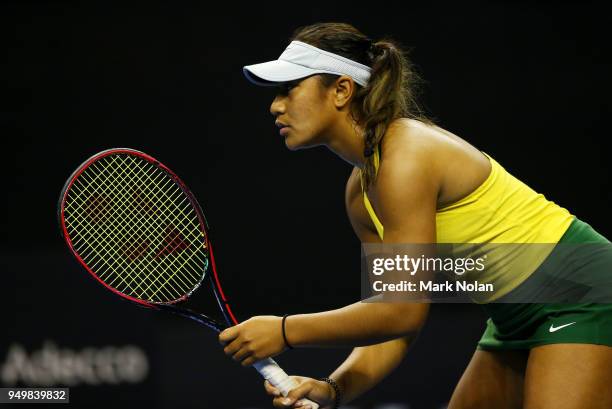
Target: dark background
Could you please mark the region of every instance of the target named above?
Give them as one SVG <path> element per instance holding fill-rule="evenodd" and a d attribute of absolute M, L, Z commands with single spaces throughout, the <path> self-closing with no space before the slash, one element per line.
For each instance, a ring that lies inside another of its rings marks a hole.
<path fill-rule="evenodd" d="M 344 214 L 344 184 L 351 168 L 325 149 L 291 152 L 286 149 L 268 111 L 274 91 L 253 87 L 242 77 L 241 66 L 277 58 L 295 27 L 321 21 L 346 21 L 375 38 L 389 35 L 413 50 L 411 56 L 426 82 L 421 99 L 428 113 L 441 125 L 493 156 L 511 173 L 610 237 L 612 230 L 608 209 L 612 205 L 607 123 L 610 113 L 610 15 L 600 5 L 578 2 L 555 4 L 476 4 L 457 6 L 402 4 L 271 3 L 182 5 L 176 2 L 135 7 L 49 2 L 3 2 L 0 8 L 1 81 L 0 114 L 3 157 L 2 243 L 0 257 L 1 288 L 0 386 L 13 386 L 10 374 L 17 374 L 17 386 L 38 386 L 31 379 L 58 379 L 78 372 L 77 357 L 87 351 L 134 346 L 145 355 L 149 367 L 143 381 L 90 384 L 83 377 L 72 379 L 71 402 L 84 407 L 131 406 L 209 408 L 270 408 L 256 371 L 241 368 L 223 355 L 212 333 L 188 321 L 152 313 L 121 302 L 93 283 L 69 255 L 56 226 L 56 200 L 66 178 L 84 159 L 103 149 L 120 146 L 136 148 L 155 156 L 180 175 L 199 199 L 212 226 L 219 269 L 240 320 L 252 315 L 312 312 L 340 307 L 359 299 L 359 245 Z M 400 368 L 380 385 L 354 403 L 355 408 L 439 409 L 445 405 L 484 328 L 485 315 L 475 305 L 435 305 L 422 335 Z M 326 375 L 342 361 L 349 350 L 296 350 L 277 357 L 288 372 L 316 377 Z M 62 365 L 48 356 L 49 350 L 58 350 Z"/>

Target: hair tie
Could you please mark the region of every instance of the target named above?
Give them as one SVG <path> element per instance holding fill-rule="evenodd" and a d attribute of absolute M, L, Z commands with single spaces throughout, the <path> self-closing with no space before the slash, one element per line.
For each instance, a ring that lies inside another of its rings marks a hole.
<path fill-rule="evenodd" d="M 368 53 L 372 55 L 373 58 L 377 56 L 380 52 L 380 46 L 374 41 L 372 41 L 368 49 Z"/>

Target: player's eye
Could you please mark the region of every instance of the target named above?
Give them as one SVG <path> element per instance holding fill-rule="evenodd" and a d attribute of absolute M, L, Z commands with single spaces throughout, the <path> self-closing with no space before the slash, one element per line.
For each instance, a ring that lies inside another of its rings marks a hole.
<path fill-rule="evenodd" d="M 289 94 L 289 92 L 299 84 L 299 81 L 289 81 L 291 82 L 286 82 L 280 85 L 280 92 L 285 95 Z"/>

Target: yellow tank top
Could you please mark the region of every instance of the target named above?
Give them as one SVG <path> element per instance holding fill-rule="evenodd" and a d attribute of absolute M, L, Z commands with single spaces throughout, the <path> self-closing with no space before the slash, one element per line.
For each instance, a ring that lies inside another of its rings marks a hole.
<path fill-rule="evenodd" d="M 483 183 L 471 193 L 456 202 L 437 210 L 436 215 L 436 223 L 437 243 L 543 243 L 554 244 L 558 242 L 571 223 L 574 217 L 569 211 L 540 195 L 505 170 L 500 164 L 487 154 L 483 152 L 488 158 L 492 166 L 491 172 Z M 538 251 L 536 256 L 524 257 L 528 246 L 520 246 L 519 250 L 510 257 L 504 257 L 495 268 L 485 270 L 478 275 L 464 276 L 465 280 L 476 279 L 482 283 L 494 283 L 495 293 L 476 302 L 489 302 L 506 294 L 529 277 L 549 253 Z M 384 227 L 376 215 L 364 190 L 364 204 L 382 241 L 384 235 Z M 379 151 L 374 152 L 375 170 L 379 168 Z"/>

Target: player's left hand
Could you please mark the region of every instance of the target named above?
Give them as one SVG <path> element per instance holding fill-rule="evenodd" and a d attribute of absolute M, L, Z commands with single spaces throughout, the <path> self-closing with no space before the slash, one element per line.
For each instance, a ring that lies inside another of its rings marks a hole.
<path fill-rule="evenodd" d="M 273 386 L 266 379 L 264 386 L 267 393 L 273 397 L 273 406 L 276 408 L 287 408 L 300 409 L 311 406 L 304 402 L 303 398 L 319 403 L 319 409 L 332 409 L 336 398 L 336 394 L 334 389 L 328 383 L 311 378 L 298 376 L 290 376 L 296 386 L 290 390 L 287 396 L 283 397 L 279 389 Z"/>
<path fill-rule="evenodd" d="M 284 341 L 282 333 L 282 317 L 272 316 L 256 316 L 235 326 L 226 329 L 219 334 L 219 342 L 225 346 L 224 351 L 227 355 L 232 357 L 235 361 L 240 362 L 244 366 L 250 366 L 256 361 L 277 355 L 284 351 L 287 347 Z"/>

